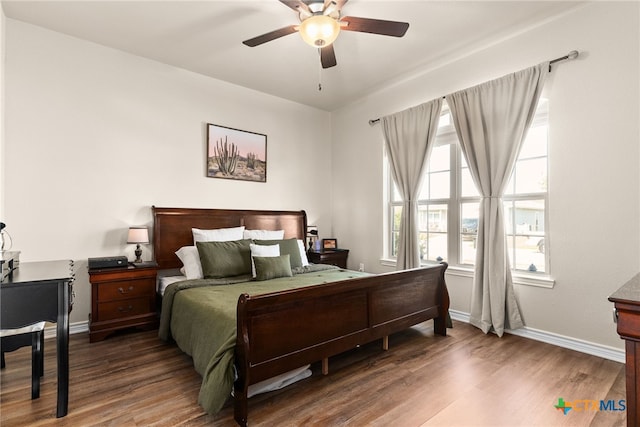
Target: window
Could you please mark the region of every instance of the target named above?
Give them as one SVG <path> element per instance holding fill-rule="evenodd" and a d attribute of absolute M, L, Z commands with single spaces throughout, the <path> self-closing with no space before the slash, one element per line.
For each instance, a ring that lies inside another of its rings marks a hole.
<path fill-rule="evenodd" d="M 461 150 L 449 110 L 445 102 L 440 118 L 438 131 L 422 183 L 418 203 L 420 256 L 423 261 L 446 261 L 453 265 L 472 266 L 475 262 L 480 198 Z M 536 114 L 520 152 L 504 196 L 504 210 L 510 263 L 513 269 L 535 272 L 548 272 L 547 225 L 548 115 L 547 100 L 540 100 Z M 389 172 L 385 180 L 388 190 L 388 255 L 394 259 L 397 255 L 397 249 L 402 201 Z"/>

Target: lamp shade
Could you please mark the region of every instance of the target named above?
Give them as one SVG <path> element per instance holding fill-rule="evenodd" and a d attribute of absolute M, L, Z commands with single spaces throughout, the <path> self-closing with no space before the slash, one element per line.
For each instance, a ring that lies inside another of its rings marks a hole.
<path fill-rule="evenodd" d="M 130 227 L 128 233 L 127 243 L 136 243 L 141 244 L 139 243 L 145 244 L 149 243 L 149 238 L 148 229 L 145 227 Z"/>
<path fill-rule="evenodd" d="M 304 41 L 313 47 L 321 48 L 329 45 L 335 41 L 340 31 L 340 26 L 336 20 L 326 15 L 318 14 L 303 20 L 299 28 L 299 32 Z"/>

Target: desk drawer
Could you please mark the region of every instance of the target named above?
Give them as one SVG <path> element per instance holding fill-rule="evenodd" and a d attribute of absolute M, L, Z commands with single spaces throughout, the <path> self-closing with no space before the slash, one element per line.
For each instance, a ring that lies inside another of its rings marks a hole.
<path fill-rule="evenodd" d="M 144 278 L 142 279 L 105 283 L 99 284 L 97 297 L 99 302 L 113 301 L 117 300 L 134 298 L 142 296 L 153 296 L 155 292 L 155 279 Z"/>
<path fill-rule="evenodd" d="M 103 321 L 126 318 L 132 316 L 147 314 L 154 311 L 152 300 L 148 297 L 144 297 L 142 298 L 138 298 L 102 303 L 98 304 L 98 315 L 99 321 Z"/>

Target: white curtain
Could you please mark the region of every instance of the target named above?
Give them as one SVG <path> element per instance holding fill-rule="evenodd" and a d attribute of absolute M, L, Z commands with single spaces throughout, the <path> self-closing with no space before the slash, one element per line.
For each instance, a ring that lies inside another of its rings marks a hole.
<path fill-rule="evenodd" d="M 481 194 L 478 228 L 476 261 L 473 285 L 470 322 L 487 333 L 492 329 L 501 337 L 505 329 L 516 329 L 524 326 L 514 292 L 507 248 L 502 197 L 533 116 L 549 69 L 547 62 L 483 84 L 446 96 L 458 136 L 473 179 Z"/>
<path fill-rule="evenodd" d="M 390 160 L 391 172 L 403 202 L 402 212 L 399 230 L 397 265 L 398 270 L 420 267 L 420 253 L 418 237 L 418 217 L 417 200 L 424 168 L 431 150 L 432 142 L 437 131 L 439 117 L 442 105 L 442 97 L 404 111 L 380 118 L 388 155 Z"/>

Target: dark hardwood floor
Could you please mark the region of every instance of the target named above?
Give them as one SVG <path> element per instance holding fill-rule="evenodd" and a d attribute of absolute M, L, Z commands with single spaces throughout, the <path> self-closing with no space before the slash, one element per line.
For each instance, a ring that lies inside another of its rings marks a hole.
<path fill-rule="evenodd" d="M 625 412 L 582 410 L 580 404 L 565 415 L 554 407 L 560 397 L 566 401 L 624 399 L 624 365 L 619 363 L 511 335 L 500 338 L 484 334 L 467 324 L 455 322 L 447 337 L 434 336 L 431 321 L 390 337 L 390 350 L 383 352 L 379 341 L 330 359 L 330 374 L 322 377 L 319 365 L 313 365 L 314 375 L 283 390 L 253 397 L 249 402 L 249 424 L 254 426 L 625 426 Z M 193 369 L 191 359 L 175 346 L 158 340 L 156 331 L 136 332 L 114 335 L 104 341 L 90 344 L 88 334 L 72 335 L 70 343 L 70 390 L 69 413 L 65 418 L 55 419 L 56 383 L 55 340 L 45 342 L 45 374 L 41 384 L 41 398 L 30 401 L 30 348 L 23 348 L 6 355 L 7 368 L 1 374 L 0 425 L 5 426 L 235 426 L 231 402 L 216 416 L 206 415 L 197 403 L 201 379 Z"/>

